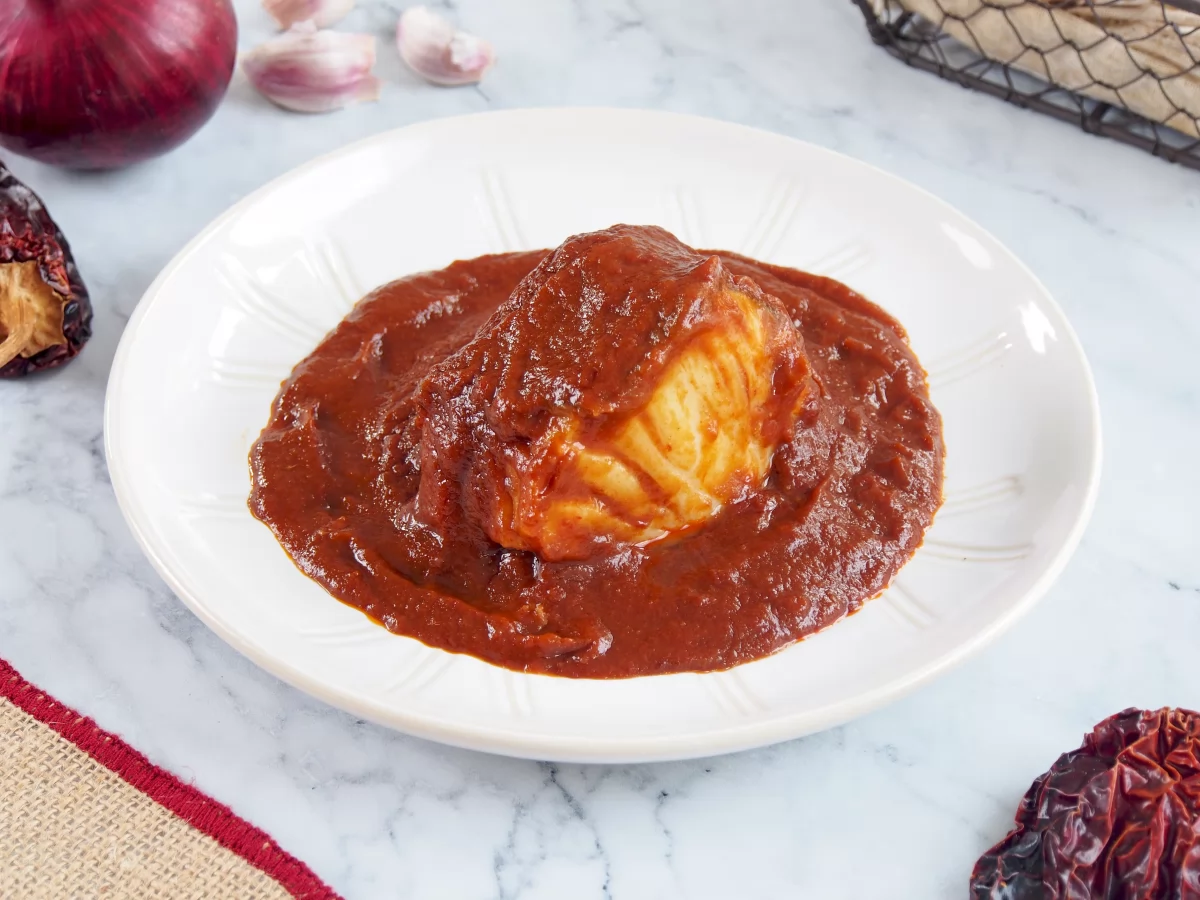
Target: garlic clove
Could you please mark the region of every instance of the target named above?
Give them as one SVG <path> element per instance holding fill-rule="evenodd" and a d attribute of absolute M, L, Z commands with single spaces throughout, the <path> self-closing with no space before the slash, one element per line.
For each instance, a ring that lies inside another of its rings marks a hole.
<path fill-rule="evenodd" d="M 493 48 L 487 41 L 455 29 L 450 23 L 424 6 L 415 6 L 403 11 L 397 29 L 397 44 L 402 58 L 416 72 L 430 82 L 450 86 L 478 83 L 495 60 Z"/>
<path fill-rule="evenodd" d="M 317 30 L 312 23 L 305 22 L 254 48 L 242 61 L 243 68 L 254 87 L 274 103 L 286 109 L 303 112 L 324 112 L 338 109 L 353 103 L 378 99 L 381 83 L 371 72 L 376 57 L 375 38 L 369 35 Z"/>
<path fill-rule="evenodd" d="M 263 7 L 279 24 L 281 28 L 287 29 L 298 23 L 310 21 L 318 28 L 325 28 L 340 20 L 354 8 L 356 0 L 262 0 Z"/>

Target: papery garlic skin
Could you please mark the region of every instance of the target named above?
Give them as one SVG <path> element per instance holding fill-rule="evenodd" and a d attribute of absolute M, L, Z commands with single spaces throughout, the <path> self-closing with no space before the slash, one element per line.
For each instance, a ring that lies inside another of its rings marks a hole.
<path fill-rule="evenodd" d="M 397 29 L 397 45 L 404 61 L 418 74 L 432 83 L 448 86 L 454 86 L 478 83 L 496 59 L 491 44 L 473 35 L 457 30 L 447 21 L 424 6 L 416 6 L 403 11 Z"/>
<path fill-rule="evenodd" d="M 312 23 L 303 23 L 253 49 L 242 61 L 243 68 L 251 82 L 267 99 L 286 109 L 302 112 L 324 112 L 339 109 L 352 103 L 378 100 L 381 83 L 371 72 L 376 58 L 375 37 L 368 35 L 316 30 Z"/>
<path fill-rule="evenodd" d="M 355 7 L 355 0 L 263 0 L 262 6 L 278 23 L 281 28 L 286 29 L 302 22 L 311 22 L 318 28 L 325 28 L 345 17 Z"/>

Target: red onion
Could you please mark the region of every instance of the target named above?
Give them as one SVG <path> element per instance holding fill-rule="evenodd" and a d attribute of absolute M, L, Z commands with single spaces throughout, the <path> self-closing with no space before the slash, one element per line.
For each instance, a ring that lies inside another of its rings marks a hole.
<path fill-rule="evenodd" d="M 107 168 L 131 163 L 166 152 L 186 140 L 213 114 L 231 79 L 236 57 L 236 22 L 230 0 L 0 0 L 0 145 L 46 163 L 77 168 Z"/>

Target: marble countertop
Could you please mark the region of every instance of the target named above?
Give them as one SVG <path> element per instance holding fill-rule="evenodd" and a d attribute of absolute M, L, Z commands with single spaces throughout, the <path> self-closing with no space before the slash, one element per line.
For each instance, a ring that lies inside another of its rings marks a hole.
<path fill-rule="evenodd" d="M 1194 366 L 1200 331 L 1200 175 L 907 69 L 870 44 L 858 11 L 847 0 L 593 0 L 456 0 L 453 16 L 496 43 L 501 62 L 480 89 L 434 89 L 404 71 L 390 45 L 396 5 L 364 2 L 341 27 L 379 34 L 382 100 L 319 118 L 285 113 L 260 100 L 239 77 L 214 120 L 183 148 L 155 162 L 103 175 L 72 175 L 12 157 L 12 169 L 39 191 L 69 237 L 96 304 L 96 336 L 78 360 L 57 375 L 0 385 L 0 653 L 26 676 L 263 828 L 350 900 L 361 898 L 665 898 L 680 897 L 959 898 L 976 856 L 1004 834 L 1027 785 L 1099 719 L 1128 705 L 1200 707 L 1196 639 L 1200 632 L 1200 378 Z M 1095 516 L 1065 574 L 1035 611 L 982 654 L 911 697 L 841 728 L 763 750 L 684 763 L 613 767 L 537 764 L 455 750 L 396 734 L 323 705 L 259 670 L 209 632 L 165 587 L 138 550 L 117 509 L 102 453 L 102 406 L 107 373 L 123 326 L 153 276 L 191 236 L 231 203 L 293 166 L 362 136 L 418 120 L 486 109 L 567 104 L 650 107 L 704 114 L 797 136 L 879 165 L 947 199 L 1007 243 L 1046 283 L 1070 316 L 1095 369 L 1105 426 L 1105 472 Z M 268 36 L 270 23 L 253 0 L 239 2 L 244 48 Z"/>

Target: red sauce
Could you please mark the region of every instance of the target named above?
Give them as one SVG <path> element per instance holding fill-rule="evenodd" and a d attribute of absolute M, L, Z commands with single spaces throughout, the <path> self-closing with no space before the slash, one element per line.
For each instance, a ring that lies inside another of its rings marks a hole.
<path fill-rule="evenodd" d="M 940 419 L 900 324 L 839 282 L 720 251 L 691 251 L 660 230 L 619 226 L 546 251 L 481 257 L 392 282 L 370 293 L 290 376 L 252 453 L 252 512 L 269 526 L 302 571 L 391 631 L 514 669 L 580 677 L 612 677 L 721 669 L 771 653 L 853 612 L 883 588 L 917 548 L 941 501 L 943 448 Z M 602 538 L 553 559 L 514 541 L 496 542 L 497 500 L 513 475 L 500 462 L 525 453 L 553 416 L 566 412 L 602 423 L 635 407 L 694 330 L 720 326 L 697 312 L 712 279 L 722 279 L 766 303 L 769 340 L 790 332 L 794 345 L 778 345 L 773 398 L 755 413 L 763 434 L 784 429 L 763 483 L 745 485 L 707 522 L 641 545 Z"/>

